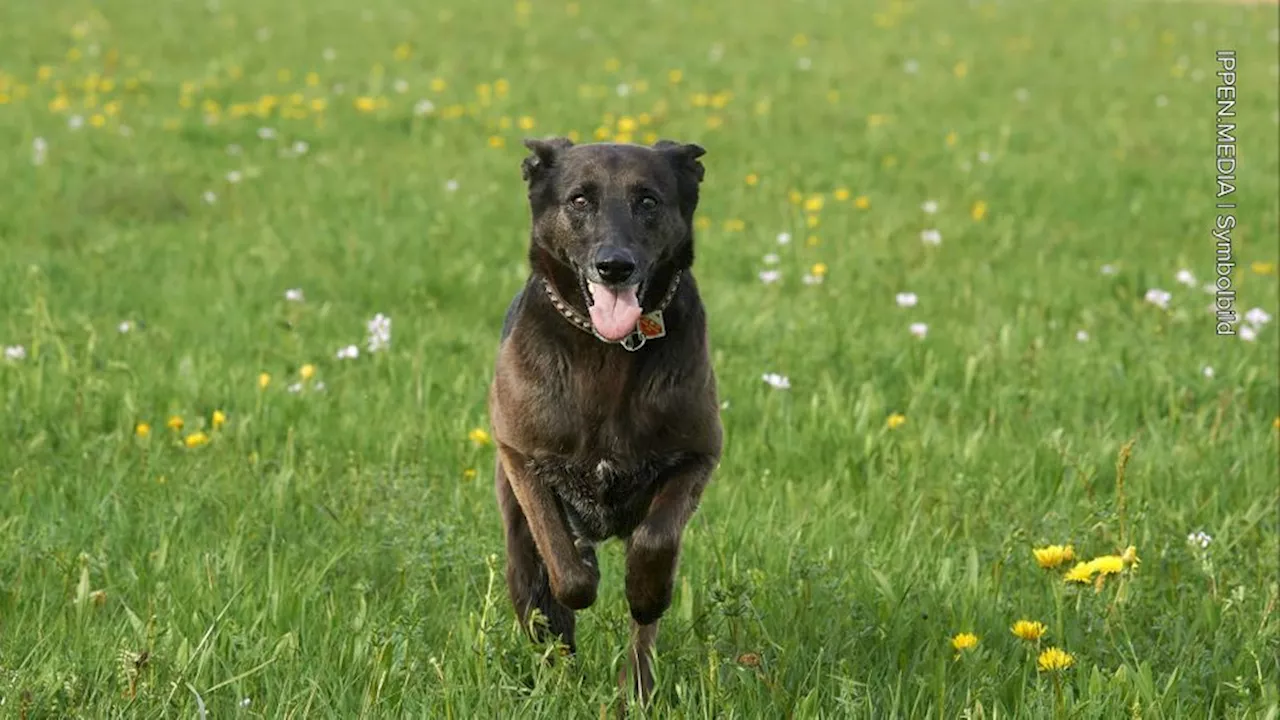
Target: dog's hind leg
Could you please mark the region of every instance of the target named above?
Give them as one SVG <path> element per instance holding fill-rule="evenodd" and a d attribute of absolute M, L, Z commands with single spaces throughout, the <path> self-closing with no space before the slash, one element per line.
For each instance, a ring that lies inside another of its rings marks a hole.
<path fill-rule="evenodd" d="M 642 707 L 648 705 L 654 686 L 652 667 L 658 630 L 658 621 L 643 626 L 633 620 L 631 624 L 631 643 L 626 661 L 623 665 L 618 678 L 623 697 L 623 707 L 625 712 L 626 698 L 630 695 L 636 697 Z"/>
<path fill-rule="evenodd" d="M 575 651 L 575 617 L 573 611 L 557 602 L 552 593 L 546 567 L 539 555 L 526 518 L 515 496 L 502 465 L 498 463 L 496 472 L 495 487 L 505 529 L 507 562 L 506 569 L 506 581 L 510 598 L 522 627 L 535 641 L 542 642 L 550 635 L 557 637 L 571 652 Z M 534 623 L 533 610 L 541 614 L 542 622 Z"/>

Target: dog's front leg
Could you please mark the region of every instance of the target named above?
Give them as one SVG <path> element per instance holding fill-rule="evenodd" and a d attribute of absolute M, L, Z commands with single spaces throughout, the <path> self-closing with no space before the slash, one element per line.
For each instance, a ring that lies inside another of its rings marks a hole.
<path fill-rule="evenodd" d="M 658 621 L 671 604 L 675 577 L 684 528 L 696 509 L 714 466 L 711 459 L 699 459 L 678 469 L 667 478 L 651 502 L 648 514 L 627 540 L 626 575 L 626 595 L 633 620 L 631 651 L 620 682 L 638 695 L 642 703 L 647 703 L 653 687 L 652 654 L 657 635 Z"/>
<path fill-rule="evenodd" d="M 528 459 L 510 447 L 499 445 L 499 457 L 511 487 L 525 516 L 538 553 L 546 567 L 552 594 L 559 603 L 573 610 L 585 609 L 595 602 L 600 575 L 594 564 L 584 561 L 569 532 L 563 512 L 552 493 L 528 468 Z"/>

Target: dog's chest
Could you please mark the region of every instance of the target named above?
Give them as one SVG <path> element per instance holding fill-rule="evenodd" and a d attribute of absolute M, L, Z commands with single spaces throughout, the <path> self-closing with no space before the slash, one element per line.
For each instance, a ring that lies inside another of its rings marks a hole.
<path fill-rule="evenodd" d="M 598 542 L 607 538 L 629 534 L 643 519 L 666 464 L 654 461 L 626 462 L 613 459 L 569 461 L 545 461 L 540 476 L 561 502 L 574 535 L 592 542 Z"/>

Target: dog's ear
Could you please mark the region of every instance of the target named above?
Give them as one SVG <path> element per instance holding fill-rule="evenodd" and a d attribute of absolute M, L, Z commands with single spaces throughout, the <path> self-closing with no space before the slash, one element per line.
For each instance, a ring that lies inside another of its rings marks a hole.
<path fill-rule="evenodd" d="M 574 145 L 569 139 L 561 137 L 543 139 L 528 138 L 522 143 L 533 153 L 522 161 L 521 170 L 524 181 L 529 182 L 543 174 L 555 165 L 559 154 Z"/>
<path fill-rule="evenodd" d="M 699 158 L 706 154 L 706 150 L 697 144 L 689 143 L 680 143 L 663 139 L 654 144 L 654 149 L 664 155 L 678 172 L 690 174 L 696 183 L 701 183 L 705 174 L 705 169 Z"/>

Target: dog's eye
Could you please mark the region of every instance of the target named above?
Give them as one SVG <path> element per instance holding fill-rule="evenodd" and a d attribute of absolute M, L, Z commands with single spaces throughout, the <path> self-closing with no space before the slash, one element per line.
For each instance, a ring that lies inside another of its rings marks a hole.
<path fill-rule="evenodd" d="M 586 210 L 589 206 L 589 201 L 585 195 L 582 194 L 578 194 L 571 197 L 569 202 L 571 207 L 576 210 Z"/>
<path fill-rule="evenodd" d="M 651 211 L 657 208 L 658 204 L 657 199 L 647 194 L 640 199 L 639 204 L 641 208 L 647 211 Z"/>

